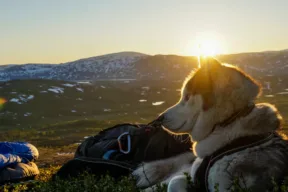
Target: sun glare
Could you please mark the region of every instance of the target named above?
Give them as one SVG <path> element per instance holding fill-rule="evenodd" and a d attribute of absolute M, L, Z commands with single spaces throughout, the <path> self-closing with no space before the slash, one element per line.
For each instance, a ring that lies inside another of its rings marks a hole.
<path fill-rule="evenodd" d="M 198 48 L 197 55 L 202 56 L 214 56 L 220 53 L 217 43 L 210 41 L 205 41 L 203 42 L 198 44 Z"/>
<path fill-rule="evenodd" d="M 190 48 L 190 55 L 192 51 L 192 55 L 199 56 L 205 56 L 203 57 L 209 56 L 213 56 L 224 53 L 223 46 L 223 41 L 220 41 L 219 37 L 218 37 L 215 35 L 207 35 L 202 34 L 201 36 L 196 37 L 194 41 L 192 46 L 191 45 Z M 191 46 L 192 48 L 192 50 L 191 51 Z"/>

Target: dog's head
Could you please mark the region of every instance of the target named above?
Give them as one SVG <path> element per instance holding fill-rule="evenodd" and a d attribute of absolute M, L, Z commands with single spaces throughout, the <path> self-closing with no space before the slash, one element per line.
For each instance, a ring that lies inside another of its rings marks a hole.
<path fill-rule="evenodd" d="M 236 112 L 253 103 L 255 99 L 260 92 L 260 86 L 250 77 L 235 67 L 221 63 L 215 59 L 210 57 L 208 57 L 199 59 L 200 67 L 189 76 L 183 85 L 181 98 L 177 104 L 168 109 L 162 114 L 164 127 L 175 133 L 187 133 L 191 134 L 193 141 L 200 141 L 207 137 L 213 130 L 215 124 L 222 122 Z"/>

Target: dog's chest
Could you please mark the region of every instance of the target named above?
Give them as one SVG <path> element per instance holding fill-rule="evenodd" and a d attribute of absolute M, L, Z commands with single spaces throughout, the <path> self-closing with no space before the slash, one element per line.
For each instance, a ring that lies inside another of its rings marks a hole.
<path fill-rule="evenodd" d="M 213 191 L 216 184 L 219 184 L 219 190 L 222 191 L 230 187 L 232 179 L 237 175 L 236 172 L 238 172 L 237 167 L 241 167 L 241 165 L 245 164 L 245 167 L 249 167 L 249 166 L 253 167 L 249 158 L 248 159 L 249 150 L 245 151 L 242 151 L 231 154 L 224 156 L 212 165 L 207 173 L 207 186 L 209 190 L 209 191 Z M 245 181 L 247 186 L 248 186 L 254 182 L 252 180 L 248 180 L 246 181 Z"/>
<path fill-rule="evenodd" d="M 200 188 L 205 188 L 213 191 L 215 184 L 221 183 L 221 187 L 227 187 L 230 183 L 231 179 L 232 178 L 228 179 L 233 173 L 238 172 L 239 167 L 251 168 L 256 167 L 255 162 L 251 156 L 257 158 L 260 154 L 254 152 L 259 150 L 259 146 L 266 145 L 265 143 L 269 142 L 273 135 L 266 136 L 264 135 L 260 137 L 258 136 L 240 138 L 234 141 L 228 145 L 221 148 L 216 151 L 211 155 L 207 156 L 203 159 L 197 158 L 192 166 L 191 172 L 191 176 L 194 182 L 199 185 Z M 245 171 L 250 172 L 250 169 Z"/>

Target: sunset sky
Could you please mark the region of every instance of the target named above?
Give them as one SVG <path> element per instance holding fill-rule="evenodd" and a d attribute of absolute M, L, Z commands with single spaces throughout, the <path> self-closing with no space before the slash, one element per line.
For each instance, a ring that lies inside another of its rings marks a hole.
<path fill-rule="evenodd" d="M 166 54 L 195 55 L 195 47 L 201 38 L 210 42 L 216 42 L 218 51 L 222 53 L 228 53 L 273 50 L 288 49 L 288 0 L 182 0 L 63 0 L 0 0 L 0 64 L 37 63 L 59 63 L 109 53 L 125 51 L 133 51 L 151 54 Z"/>

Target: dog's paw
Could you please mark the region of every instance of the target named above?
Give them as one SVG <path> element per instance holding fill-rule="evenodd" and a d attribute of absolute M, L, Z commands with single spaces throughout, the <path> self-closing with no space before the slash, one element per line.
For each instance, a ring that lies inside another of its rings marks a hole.
<path fill-rule="evenodd" d="M 186 192 L 188 188 L 188 182 L 186 176 L 182 175 L 183 176 L 177 176 L 173 178 L 172 179 L 169 183 L 168 186 L 168 190 L 166 191 L 171 192 Z"/>
<path fill-rule="evenodd" d="M 155 183 L 159 177 L 158 178 L 156 166 L 152 163 L 146 163 L 142 165 L 140 165 L 135 171 L 134 170 L 132 174 L 137 180 L 136 185 L 141 188 L 148 187 Z"/>
<path fill-rule="evenodd" d="M 142 188 L 151 186 L 156 183 L 160 181 L 165 177 L 167 173 L 163 170 L 165 170 L 165 167 L 163 167 L 163 164 L 159 162 L 153 162 L 149 163 L 145 163 L 139 166 L 132 174 L 137 180 L 136 185 L 137 183 L 137 186 Z"/>

